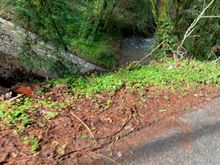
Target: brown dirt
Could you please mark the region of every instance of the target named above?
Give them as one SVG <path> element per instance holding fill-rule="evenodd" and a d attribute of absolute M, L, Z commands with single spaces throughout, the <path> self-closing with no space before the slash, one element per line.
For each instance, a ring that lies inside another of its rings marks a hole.
<path fill-rule="evenodd" d="M 183 113 L 189 111 L 194 110 L 203 105 L 213 97 L 217 96 L 219 92 L 208 86 L 194 90 L 190 90 L 177 94 L 150 87 L 139 89 L 135 92 L 119 91 L 113 95 L 103 94 L 96 95 L 90 98 L 89 97 L 77 98 L 74 94 L 68 103 L 68 107 L 64 110 L 61 110 L 59 116 L 52 120 L 46 121 L 42 119 L 42 112 L 40 111 L 33 125 L 24 132 L 19 134 L 11 133 L 14 131 L 9 129 L 0 132 L 0 164 L 16 165 L 17 164 L 37 165 L 44 164 L 103 164 L 103 159 L 110 159 L 109 157 L 115 156 L 119 158 L 124 154 L 120 152 L 126 150 L 139 144 L 145 139 L 149 139 L 159 135 L 167 129 L 178 123 L 175 118 Z M 59 102 L 63 102 L 70 96 L 65 94 L 69 91 L 65 85 L 51 88 L 44 97 L 51 98 Z M 36 154 L 30 154 L 30 148 L 23 144 L 24 137 L 31 134 L 33 134 L 41 140 L 41 148 Z M 74 117 L 72 112 L 90 128 L 95 138 L 86 138 L 90 133 L 83 123 Z M 151 128 L 147 133 L 136 136 L 138 132 Z M 183 126 L 183 130 L 190 131 L 188 128 Z"/>

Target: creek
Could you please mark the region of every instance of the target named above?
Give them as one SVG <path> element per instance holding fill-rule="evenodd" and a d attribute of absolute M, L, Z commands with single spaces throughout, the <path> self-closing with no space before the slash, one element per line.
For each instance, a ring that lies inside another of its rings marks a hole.
<path fill-rule="evenodd" d="M 152 45 L 153 43 L 153 38 L 149 38 L 138 36 L 128 36 L 130 37 L 126 37 L 123 41 L 120 55 L 121 55 L 119 62 L 119 67 L 121 67 L 125 66 L 130 63 L 134 61 L 138 61 L 142 59 L 145 56 Z"/>

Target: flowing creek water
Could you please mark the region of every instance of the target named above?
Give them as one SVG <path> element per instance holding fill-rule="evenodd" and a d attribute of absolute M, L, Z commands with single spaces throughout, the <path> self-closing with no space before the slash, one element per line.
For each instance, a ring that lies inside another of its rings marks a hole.
<path fill-rule="evenodd" d="M 138 61 L 142 59 L 146 54 L 147 50 L 149 50 L 149 49 L 153 42 L 153 38 L 148 38 L 133 36 L 129 37 L 128 37 L 123 40 L 121 52 L 121 57 L 119 61 L 119 67 L 122 67 L 129 63 L 133 62 L 134 61 Z"/>

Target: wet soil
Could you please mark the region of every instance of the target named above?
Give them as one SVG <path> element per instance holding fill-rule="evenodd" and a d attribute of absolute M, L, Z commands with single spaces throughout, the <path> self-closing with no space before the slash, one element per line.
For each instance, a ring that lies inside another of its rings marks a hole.
<path fill-rule="evenodd" d="M 50 111 L 50 109 L 39 109 L 38 113 L 35 117 L 34 124 L 23 132 L 15 134 L 12 128 L 0 131 L 0 164 L 8 164 L 12 165 L 21 164 L 35 165 L 46 164 L 60 164 L 64 165 L 73 164 L 103 164 L 107 159 L 112 165 L 114 160 L 109 157 L 120 158 L 124 150 L 135 145 L 143 139 L 152 138 L 171 126 L 176 117 L 184 113 L 198 108 L 220 93 L 213 88 L 206 86 L 202 88 L 194 90 L 190 90 L 180 93 L 174 93 L 165 91 L 152 87 L 147 87 L 131 92 L 123 90 L 111 95 L 104 93 L 96 95 L 92 97 L 80 97 L 73 94 L 70 100 L 70 90 L 64 85 L 59 85 L 47 90 L 43 98 L 52 98 L 56 101 L 63 103 L 67 99 L 71 102 L 67 108 L 59 111 L 60 114 L 53 120 L 44 120 L 42 116 L 44 111 Z M 23 144 L 23 140 L 25 136 L 34 134 L 41 142 L 41 147 L 39 151 L 33 154 L 28 146 Z M 144 136 L 135 136 L 136 132 L 144 129 L 153 127 L 153 132 L 142 135 Z M 159 123 L 164 123 L 162 128 L 156 125 Z M 88 126 L 91 132 L 90 133 L 84 124 Z M 94 138 L 90 138 L 93 134 Z"/>

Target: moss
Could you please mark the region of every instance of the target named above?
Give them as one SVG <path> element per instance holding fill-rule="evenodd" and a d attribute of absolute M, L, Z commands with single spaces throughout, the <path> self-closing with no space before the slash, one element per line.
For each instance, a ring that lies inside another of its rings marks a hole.
<path fill-rule="evenodd" d="M 81 39 L 72 39 L 70 42 L 70 48 L 72 52 L 86 60 L 90 62 L 108 69 L 111 69 L 115 67 L 117 58 L 117 54 L 119 50 L 120 46 L 120 39 L 116 38 L 113 38 L 109 36 L 101 36 L 98 40 L 94 41 L 89 41 Z"/>
<path fill-rule="evenodd" d="M 170 9 L 169 6 L 169 1 L 167 0 L 160 0 L 158 9 L 159 13 L 159 20 L 170 20 L 170 16 L 168 10 Z"/>

